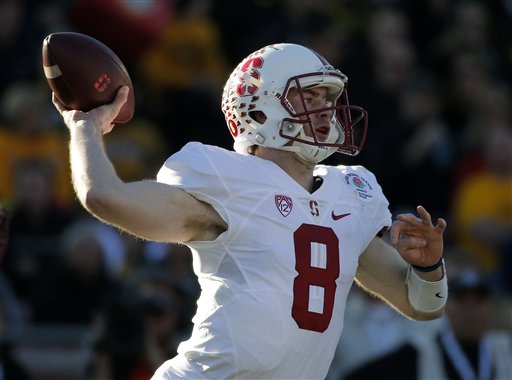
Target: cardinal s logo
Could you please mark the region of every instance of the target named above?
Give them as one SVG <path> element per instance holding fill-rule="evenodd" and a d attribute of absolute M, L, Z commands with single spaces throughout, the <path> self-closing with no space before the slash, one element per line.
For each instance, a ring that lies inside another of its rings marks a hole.
<path fill-rule="evenodd" d="M 238 73 L 238 78 L 240 82 L 237 86 L 237 93 L 241 96 L 245 96 L 254 95 L 258 90 L 260 86 L 260 72 L 255 68 L 261 68 L 263 65 L 263 59 L 260 57 L 256 57 L 247 60 L 240 69 Z"/>
<path fill-rule="evenodd" d="M 94 82 L 94 87 L 97 91 L 101 93 L 102 92 L 106 89 L 111 82 L 111 78 L 106 74 L 104 73 L 100 75 L 95 83 Z"/>

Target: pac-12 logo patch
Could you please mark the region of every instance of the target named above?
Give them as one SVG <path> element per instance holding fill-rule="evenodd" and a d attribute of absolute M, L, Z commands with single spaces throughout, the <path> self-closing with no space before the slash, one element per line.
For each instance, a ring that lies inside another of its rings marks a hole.
<path fill-rule="evenodd" d="M 278 210 L 284 217 L 288 216 L 292 210 L 293 206 L 293 202 L 291 198 L 285 195 L 275 195 L 275 203 Z"/>

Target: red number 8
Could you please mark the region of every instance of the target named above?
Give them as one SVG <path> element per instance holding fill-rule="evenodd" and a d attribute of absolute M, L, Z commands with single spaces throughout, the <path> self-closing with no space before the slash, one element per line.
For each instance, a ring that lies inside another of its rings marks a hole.
<path fill-rule="evenodd" d="M 302 224 L 294 233 L 294 241 L 296 260 L 296 264 L 295 268 L 298 273 L 294 280 L 293 292 L 294 292 L 293 304 L 291 313 L 299 328 L 319 332 L 323 332 L 328 328 L 332 315 L 334 304 L 336 288 L 336 280 L 339 276 L 339 239 L 331 228 L 308 224 Z M 310 286 L 314 286 L 323 287 L 324 291 L 323 313 L 319 313 L 308 310 Z M 311 246 L 313 242 L 324 244 L 326 247 L 326 254 L 327 258 L 325 268 L 311 266 L 311 259 L 312 255 Z"/>

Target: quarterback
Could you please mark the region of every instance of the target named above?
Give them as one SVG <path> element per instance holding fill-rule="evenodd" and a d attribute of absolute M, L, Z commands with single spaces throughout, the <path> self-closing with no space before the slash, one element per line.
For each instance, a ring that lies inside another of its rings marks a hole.
<path fill-rule="evenodd" d="M 103 221 L 144 239 L 187 244 L 192 249 L 194 270 L 202 287 L 191 337 L 179 346 L 178 355 L 161 364 L 152 379 L 227 379 L 242 378 L 281 379 L 320 379 L 325 377 L 342 331 L 347 295 L 353 283 L 381 299 L 406 317 L 418 320 L 429 320 L 442 315 L 447 295 L 447 284 L 442 256 L 445 222 L 442 218 L 433 223 L 427 211 L 419 205 L 416 214 L 401 214 L 392 222 L 387 201 L 374 175 L 362 166 L 326 166 L 319 163 L 335 152 L 356 156 L 363 146 L 367 124 L 366 110 L 348 103 L 346 76 L 309 48 L 293 44 L 277 44 L 265 47 L 251 54 L 236 67 L 226 83 L 222 99 L 222 110 L 234 142 L 234 152 L 192 141 L 166 160 L 155 179 L 125 183 L 116 175 L 103 146 L 102 135 L 111 131 L 112 122 L 127 98 L 127 88 L 120 89 L 113 103 L 99 107 L 87 113 L 65 109 L 54 96 L 53 100 L 69 129 L 72 176 L 77 196 L 88 211 Z M 390 245 L 380 237 L 390 228 Z"/>

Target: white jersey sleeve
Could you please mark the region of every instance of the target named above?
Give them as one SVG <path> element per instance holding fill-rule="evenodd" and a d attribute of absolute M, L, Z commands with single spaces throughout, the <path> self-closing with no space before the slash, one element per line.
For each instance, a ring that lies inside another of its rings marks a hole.
<path fill-rule="evenodd" d="M 230 236 L 236 234 L 238 230 L 246 227 L 242 221 L 250 210 L 251 206 L 248 202 L 240 202 L 239 198 L 245 194 L 249 194 L 248 198 L 253 197 L 255 192 L 261 192 L 261 178 L 251 173 L 251 169 L 257 171 L 257 166 L 252 168 L 253 163 L 247 164 L 247 158 L 252 158 L 230 151 L 196 142 L 192 142 L 185 145 L 181 150 L 170 157 L 164 164 L 157 175 L 157 181 L 178 187 L 200 200 L 212 205 L 228 225 L 228 230 L 213 242 L 188 242 L 187 245 L 196 248 L 204 248 L 218 245 Z"/>
<path fill-rule="evenodd" d="M 231 152 L 221 150 L 195 142 L 192 142 L 185 145 L 181 150 L 170 157 L 164 164 L 157 175 L 157 181 L 163 183 L 181 188 L 191 195 L 200 200 L 212 205 L 222 218 L 229 224 L 229 217 L 225 206 L 226 200 L 230 195 L 230 190 L 225 181 L 232 180 L 223 173 L 216 170 L 216 167 L 221 167 L 226 164 L 225 160 L 222 153 L 229 156 Z M 233 158 L 238 157 L 233 153 Z"/>
<path fill-rule="evenodd" d="M 211 204 L 228 225 L 228 229 L 214 241 L 186 243 L 192 249 L 194 270 L 201 286 L 201 291 L 192 336 L 178 348 L 178 357 L 163 365 L 155 379 L 186 378 L 226 379 L 231 378 L 325 378 L 341 334 L 346 300 L 358 266 L 358 258 L 376 234 L 391 223 L 387 202 L 372 173 L 361 167 L 341 167 L 317 166 L 314 174 L 324 180 L 319 189 L 310 194 L 274 163 L 257 157 L 242 155 L 216 147 L 190 142 L 179 152 L 170 157 L 158 173 L 157 181 L 173 186 L 177 186 L 198 199 Z"/>
<path fill-rule="evenodd" d="M 361 209 L 360 218 L 361 216 L 361 223 L 370 226 L 375 225 L 376 231 L 369 228 L 364 228 L 361 230 L 368 234 L 368 244 L 375 235 L 383 229 L 390 228 L 392 221 L 389 209 L 389 203 L 375 177 L 374 174 L 362 166 L 338 166 L 337 169 L 340 170 L 343 176 L 343 185 L 351 194 L 354 200 L 355 205 Z"/>

